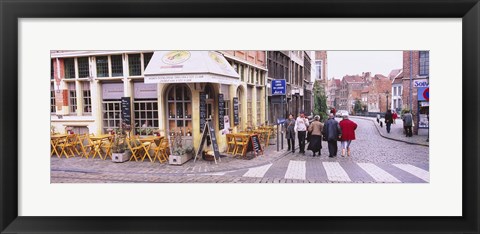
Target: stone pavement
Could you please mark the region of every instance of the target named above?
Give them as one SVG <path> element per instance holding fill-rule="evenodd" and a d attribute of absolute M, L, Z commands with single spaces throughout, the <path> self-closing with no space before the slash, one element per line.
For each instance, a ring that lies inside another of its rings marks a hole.
<path fill-rule="evenodd" d="M 358 126 L 356 133 L 357 139 L 351 143 L 352 153 L 351 157 L 340 157 L 340 152 L 337 157 L 333 158 L 326 157 L 328 151 L 326 142 L 322 142 L 321 157 L 312 157 L 309 151 L 305 155 L 283 151 L 276 153 L 276 145 L 269 146 L 264 156 L 255 157 L 250 160 L 228 157 L 222 158 L 222 162 L 216 165 L 212 162 L 200 160 L 194 164 L 192 160 L 180 166 L 146 162 L 136 162 L 114 163 L 108 160 L 76 158 L 65 159 L 51 158 L 51 183 L 424 183 L 429 182 L 429 148 L 424 146 L 395 141 L 382 137 L 372 121 L 368 119 L 356 119 Z"/>
<path fill-rule="evenodd" d="M 413 144 L 421 145 L 425 146 L 429 146 L 429 142 L 427 142 L 428 136 L 426 135 L 414 135 L 411 137 L 406 137 L 403 132 L 404 131 L 403 126 L 403 122 L 401 119 L 397 119 L 395 124 L 392 124 L 390 133 L 387 133 L 385 124 L 383 124 L 383 127 L 379 127 L 381 126 L 376 122 L 376 118 L 371 117 L 351 116 L 350 115 L 350 119 L 354 120 L 355 119 L 364 119 L 372 121 L 377 129 L 379 134 L 383 137 L 394 140 L 408 143 Z M 385 122 L 383 118 L 382 117 L 381 121 Z"/>
<path fill-rule="evenodd" d="M 264 150 L 264 154 L 256 157 L 252 153 L 247 153 L 247 158 L 242 158 L 238 156 L 234 157 L 230 155 L 222 156 L 220 160 L 216 165 L 214 161 L 208 161 L 202 160 L 200 156 L 195 163 L 193 158 L 182 165 L 170 165 L 166 163 L 161 164 L 157 161 L 152 163 L 146 158 L 144 162 L 129 161 L 121 163 L 115 163 L 108 159 L 103 161 L 97 157 L 94 159 L 87 159 L 79 157 L 75 157 L 67 159 L 65 157 L 59 158 L 55 156 L 51 157 L 51 171 L 58 171 L 84 173 L 113 173 L 120 171 L 123 173 L 140 174 L 144 173 L 167 174 L 206 174 L 227 171 L 238 170 L 268 164 L 282 157 L 288 152 L 280 150 L 278 153 L 276 150 L 276 145 L 270 145 Z"/>

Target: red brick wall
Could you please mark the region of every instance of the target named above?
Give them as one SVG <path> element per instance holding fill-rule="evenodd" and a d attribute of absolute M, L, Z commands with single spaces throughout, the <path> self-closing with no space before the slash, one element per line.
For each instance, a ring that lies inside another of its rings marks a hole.
<path fill-rule="evenodd" d="M 262 67 L 266 67 L 266 55 L 265 51 L 222 51 L 225 53 L 231 55 L 235 57 L 241 61 L 248 62 Z"/>

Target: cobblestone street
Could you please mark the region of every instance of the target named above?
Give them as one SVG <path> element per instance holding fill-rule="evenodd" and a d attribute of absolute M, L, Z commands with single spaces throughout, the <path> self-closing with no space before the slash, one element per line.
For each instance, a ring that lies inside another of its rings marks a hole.
<path fill-rule="evenodd" d="M 372 120 L 351 117 L 353 121 L 357 122 L 359 126 L 356 132 L 356 139 L 351 145 L 352 153 L 351 157 L 340 157 L 340 148 L 337 158 L 328 158 L 328 151 L 326 142 L 322 142 L 323 147 L 320 157 L 312 157 L 312 153 L 308 151 L 305 155 L 285 151 L 277 152 L 275 145 L 269 146 L 264 155 L 249 160 L 229 157 L 221 157 L 222 161 L 217 164 L 201 160 L 194 163 L 192 160 L 180 166 L 147 162 L 137 162 L 113 163 L 108 160 L 78 158 L 63 158 L 51 157 L 51 183 L 422 183 L 429 182 L 429 147 L 412 143 L 407 143 L 382 137 Z"/>

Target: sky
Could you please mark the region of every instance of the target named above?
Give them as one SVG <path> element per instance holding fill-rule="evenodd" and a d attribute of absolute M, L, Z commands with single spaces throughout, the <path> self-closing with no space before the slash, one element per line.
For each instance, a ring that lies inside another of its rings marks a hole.
<path fill-rule="evenodd" d="M 371 72 L 372 76 L 376 74 L 381 74 L 388 77 L 389 73 L 394 69 L 398 69 L 403 67 L 403 51 L 327 51 L 328 69 L 327 67 L 328 79 L 332 79 L 332 77 L 339 79 L 346 75 L 351 75 L 362 74 L 362 72 Z"/>

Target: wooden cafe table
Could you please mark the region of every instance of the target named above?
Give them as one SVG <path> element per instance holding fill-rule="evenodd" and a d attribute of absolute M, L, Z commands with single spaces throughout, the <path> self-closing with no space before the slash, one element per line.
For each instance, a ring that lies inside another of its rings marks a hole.
<path fill-rule="evenodd" d="M 55 134 L 51 135 L 51 141 L 50 141 L 52 149 L 51 152 L 51 156 L 53 156 L 54 152 L 60 159 L 60 156 L 57 150 L 58 144 L 66 139 L 67 135 L 68 134 Z"/>
<path fill-rule="evenodd" d="M 94 153 L 92 158 L 96 158 L 94 157 L 98 154 L 101 159 L 103 159 L 101 153 L 101 148 L 104 139 L 110 139 L 114 136 L 113 135 L 107 134 L 101 134 L 103 135 L 94 136 L 90 136 L 90 140 L 92 141 L 94 148 Z M 107 155 L 104 156 L 107 157 Z"/>

